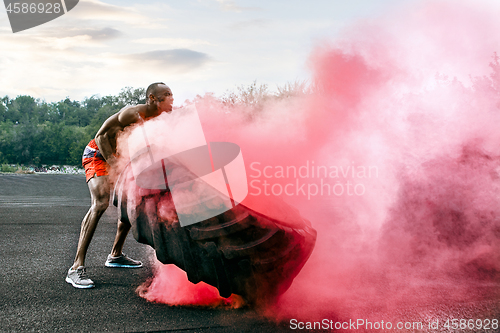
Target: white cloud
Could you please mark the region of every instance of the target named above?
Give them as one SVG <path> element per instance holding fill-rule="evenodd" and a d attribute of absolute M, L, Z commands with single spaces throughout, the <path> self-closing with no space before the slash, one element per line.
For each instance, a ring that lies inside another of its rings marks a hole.
<path fill-rule="evenodd" d="M 257 27 L 262 28 L 266 27 L 270 22 L 270 20 L 264 19 L 250 19 L 252 20 L 248 20 L 237 22 L 231 25 L 230 28 L 236 30 L 241 30 L 249 28 L 253 28 Z"/>
<path fill-rule="evenodd" d="M 135 9 L 131 7 L 118 6 L 105 3 L 98 0 L 81 0 L 75 8 L 66 15 L 72 15 L 73 18 L 84 20 L 103 20 L 112 21 L 131 22 L 144 19 L 147 19 Z"/>
<path fill-rule="evenodd" d="M 143 66 L 148 67 L 152 67 L 174 73 L 186 73 L 203 66 L 204 65 L 211 61 L 211 59 L 207 54 L 187 49 L 170 49 L 166 50 L 159 50 L 123 56 L 123 58 L 131 62 L 135 67 L 139 67 Z"/>
<path fill-rule="evenodd" d="M 92 40 L 101 41 L 105 41 L 117 38 L 123 35 L 121 31 L 114 28 L 109 27 L 101 28 L 81 28 L 73 27 L 75 28 L 63 29 L 65 30 L 57 29 L 52 32 L 55 37 L 66 37 L 89 36 Z"/>
<path fill-rule="evenodd" d="M 92 43 L 92 38 L 88 35 L 79 35 L 79 36 L 59 38 L 51 37 L 37 37 L 38 40 L 48 45 L 57 50 L 63 50 L 76 47 L 85 45 L 87 47 L 94 47 L 103 46 L 96 43 Z"/>
<path fill-rule="evenodd" d="M 228 11 L 234 12 L 253 11 L 257 11 L 262 10 L 261 8 L 257 7 L 246 7 L 237 5 L 234 0 L 216 0 L 220 5 L 223 10 Z"/>
<path fill-rule="evenodd" d="M 157 30 L 166 28 L 164 23 L 165 19 L 158 17 L 158 9 L 153 6 L 148 2 L 141 2 L 135 6 L 122 6 L 110 4 L 99 0 L 80 0 L 77 6 L 66 15 L 66 18 L 71 20 L 71 24 L 84 26 L 88 26 L 91 21 L 93 25 L 99 22 L 114 22 L 114 24 L 129 26 L 151 30 Z M 160 5 L 160 9 L 164 10 L 169 6 Z M 154 15 L 149 15 L 148 12 L 154 11 Z"/>
<path fill-rule="evenodd" d="M 155 45 L 166 47 L 177 48 L 185 48 L 190 47 L 196 45 L 211 45 L 211 43 L 207 41 L 199 39 L 175 38 L 169 38 L 153 37 L 151 38 L 144 38 L 133 40 L 131 42 L 140 44 Z"/>

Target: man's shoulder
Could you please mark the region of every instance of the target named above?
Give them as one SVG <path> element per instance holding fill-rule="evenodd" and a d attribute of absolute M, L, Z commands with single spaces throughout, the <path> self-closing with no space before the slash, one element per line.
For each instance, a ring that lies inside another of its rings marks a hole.
<path fill-rule="evenodd" d="M 118 119 L 119 121 L 122 125 L 124 127 L 136 122 L 143 118 L 143 115 L 145 111 L 147 106 L 144 104 L 140 104 L 138 105 L 130 106 L 126 106 L 119 111 L 118 114 Z"/>
<path fill-rule="evenodd" d="M 147 106 L 146 104 L 139 104 L 137 105 L 128 105 L 122 108 L 119 112 L 120 114 L 123 113 L 128 113 L 126 114 L 135 113 L 142 113 L 146 110 Z"/>

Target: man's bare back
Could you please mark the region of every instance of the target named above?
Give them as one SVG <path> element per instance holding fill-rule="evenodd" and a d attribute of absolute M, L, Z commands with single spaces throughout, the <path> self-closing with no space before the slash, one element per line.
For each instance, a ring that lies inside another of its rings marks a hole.
<path fill-rule="evenodd" d="M 116 151 L 116 143 L 117 135 L 126 127 L 143 120 L 157 116 L 163 112 L 168 112 L 172 111 L 173 95 L 169 87 L 165 85 L 157 85 L 156 94 L 149 94 L 147 104 L 142 104 L 134 106 L 126 106 L 117 113 L 108 118 L 103 124 L 97 133 L 95 139 L 97 145 L 105 160 L 112 163 L 113 155 Z"/>

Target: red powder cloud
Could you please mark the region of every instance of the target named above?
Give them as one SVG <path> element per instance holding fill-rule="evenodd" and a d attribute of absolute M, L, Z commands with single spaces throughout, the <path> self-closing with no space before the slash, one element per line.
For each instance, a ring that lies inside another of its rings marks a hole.
<path fill-rule="evenodd" d="M 319 233 L 315 250 L 290 289 L 268 313 L 273 317 L 315 320 L 323 318 L 346 319 L 383 313 L 388 318 L 404 318 L 397 310 L 403 307 L 416 309 L 435 304 L 477 300 L 479 294 L 469 292 L 487 282 L 497 290 L 500 279 L 500 140 L 500 66 L 495 52 L 500 52 L 500 7 L 483 2 L 431 1 L 417 6 L 400 8 L 376 20 L 360 22 L 346 31 L 337 41 L 319 45 L 311 52 L 310 63 L 314 93 L 279 100 L 271 99 L 256 109 L 232 108 L 229 113 L 210 95 L 196 101 L 208 141 L 227 141 L 237 143 L 242 149 L 249 181 L 255 181 L 249 195 L 263 189 L 265 180 L 276 192 L 291 183 L 294 195 L 279 193 L 283 198 L 297 207 Z M 214 292 L 188 285 L 186 278 L 181 276 L 167 282 L 169 268 L 161 267 L 149 287 L 141 291 L 147 299 L 170 304 L 213 304 L 221 301 Z M 310 172 L 308 177 L 289 175 L 280 176 L 279 170 L 306 167 Z M 331 193 L 335 185 L 344 189 L 341 195 Z M 357 185 L 358 193 L 349 195 L 347 189 Z M 326 167 L 327 176 L 321 176 L 317 167 Z M 301 183 L 308 192 L 295 191 Z"/>

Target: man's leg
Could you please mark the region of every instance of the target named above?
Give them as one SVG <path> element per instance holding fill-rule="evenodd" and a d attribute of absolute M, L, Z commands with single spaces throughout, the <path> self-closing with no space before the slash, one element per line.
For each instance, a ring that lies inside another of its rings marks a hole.
<path fill-rule="evenodd" d="M 123 246 L 129 231 L 131 227 L 131 225 L 127 223 L 123 223 L 122 221 L 118 221 L 117 227 L 117 231 L 114 242 L 113 247 L 111 252 L 111 256 L 116 257 L 120 256 L 122 253 Z"/>
<path fill-rule="evenodd" d="M 109 185 L 108 176 L 95 176 L 88 181 L 88 185 L 91 196 L 91 206 L 89 210 L 82 221 L 80 234 L 77 251 L 73 265 L 68 271 L 66 278 L 66 282 L 70 283 L 77 288 L 90 288 L 94 287 L 93 281 L 87 277 L 84 265 L 86 254 L 97 225 L 100 218 L 107 208 L 109 204 Z"/>
<path fill-rule="evenodd" d="M 131 224 L 120 221 L 119 219 L 117 225 L 117 230 L 115 238 L 111 252 L 108 257 L 105 263 L 105 267 L 131 268 L 137 268 L 142 267 L 142 262 L 132 259 L 127 256 L 123 254 L 122 250 L 127 236 L 131 228 Z"/>
<path fill-rule="evenodd" d="M 79 241 L 74 263 L 71 269 L 75 269 L 84 265 L 86 254 L 99 220 L 109 205 L 109 197 L 110 193 L 108 176 L 102 176 L 98 177 L 96 176 L 87 181 L 91 196 L 91 206 L 84 218 L 82 222 Z"/>
<path fill-rule="evenodd" d="M 131 225 L 118 220 L 117 231 L 112 250 L 106 261 L 105 266 L 110 267 L 135 268 L 142 267 L 142 263 L 139 261 L 130 258 L 122 253 L 123 246 L 128 233 L 131 227 Z"/>

